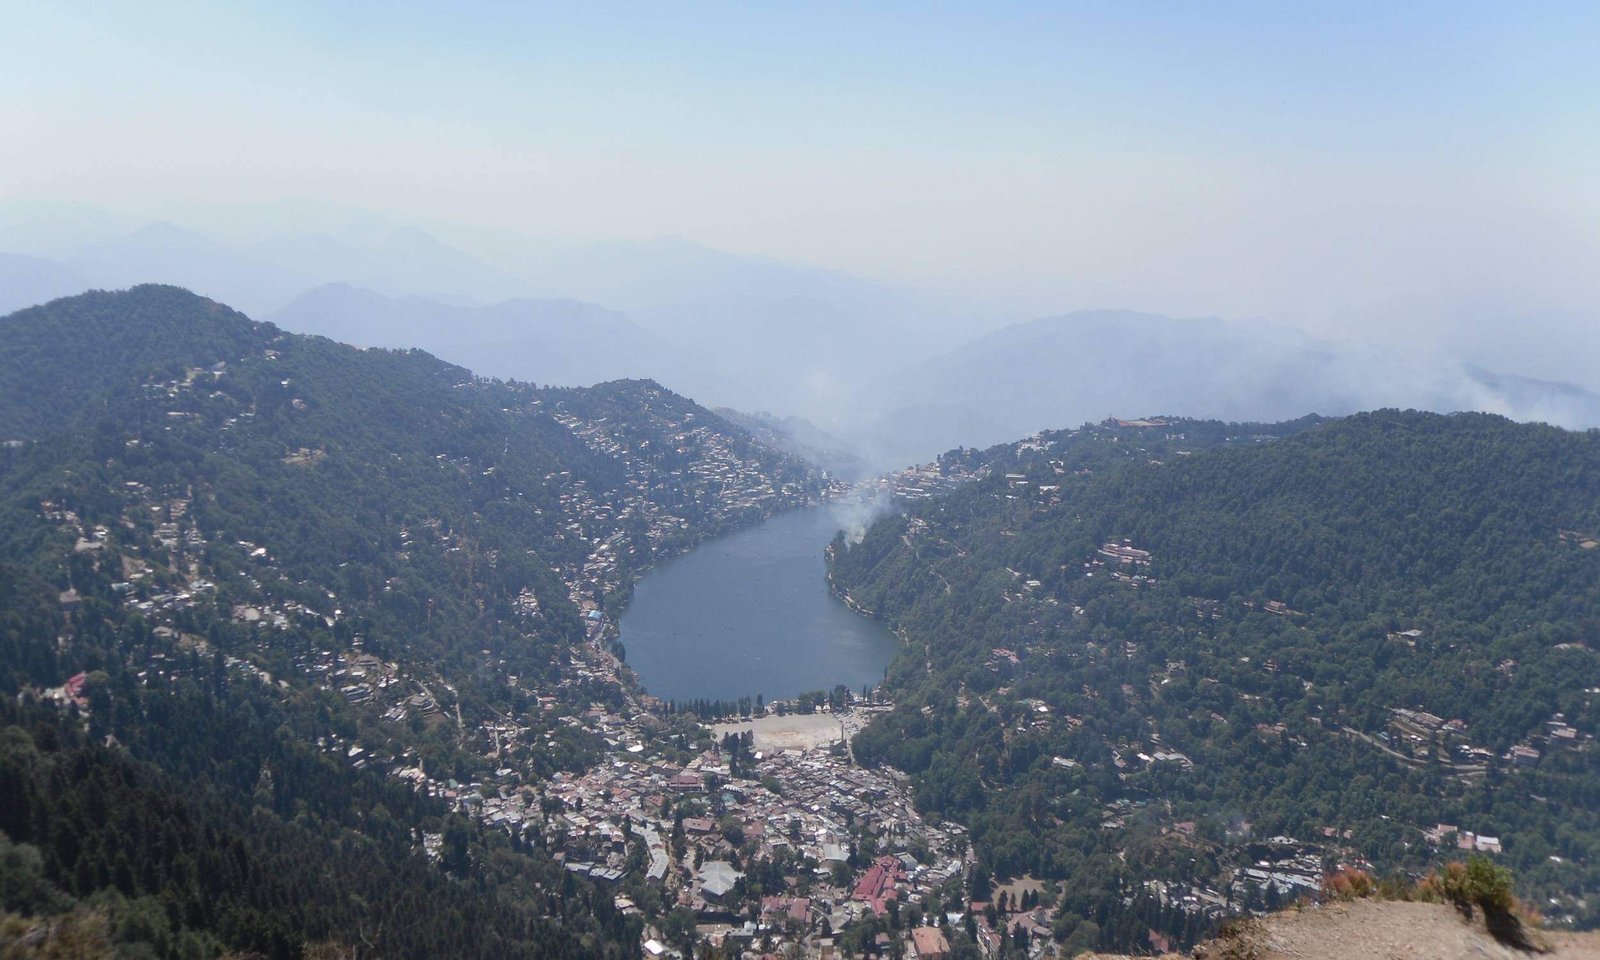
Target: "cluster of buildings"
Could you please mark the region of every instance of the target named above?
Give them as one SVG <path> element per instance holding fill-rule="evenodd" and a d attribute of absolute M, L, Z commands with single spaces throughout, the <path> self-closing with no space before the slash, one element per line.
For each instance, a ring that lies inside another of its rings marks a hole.
<path fill-rule="evenodd" d="M 542 478 L 560 512 L 547 520 L 552 542 L 541 545 L 583 619 L 588 640 L 538 682 L 506 678 L 530 696 L 528 715 L 463 716 L 456 690 L 431 668 L 370 653 L 360 637 L 336 643 L 329 634 L 347 616 L 336 594 L 316 584 L 297 582 L 265 545 L 246 540 L 210 543 L 190 514 L 192 491 L 125 484 L 121 525 L 86 526 L 71 508 L 50 502 L 40 505 L 47 519 L 65 528 L 71 548 L 113 571 L 115 600 L 145 618 L 155 642 L 138 652 L 141 680 L 157 685 L 222 664 L 232 676 L 284 691 L 311 685 L 339 698 L 362 719 L 355 731 L 325 733 L 317 746 L 353 766 L 380 770 L 488 825 L 544 844 L 571 870 L 606 885 L 633 878 L 658 889 L 665 904 L 691 908 L 702 922 L 774 946 L 824 943 L 830 931 L 904 902 L 934 897 L 962 884 L 968 847 L 959 827 L 928 824 L 914 811 L 905 779 L 892 772 L 858 768 L 835 742 L 804 749 L 748 751 L 737 771 L 706 735 L 687 759 L 628 681 L 625 668 L 609 647 L 617 632 L 605 603 L 651 560 L 687 545 L 696 534 L 836 493 L 801 471 L 775 467 L 770 454 L 666 404 L 650 410 L 648 439 L 630 425 L 545 411 L 617 470 L 604 481 L 561 472 Z M 425 763 L 398 733 L 419 728 L 450 724 L 460 742 L 487 760 L 477 776 L 459 781 Z M 564 735 L 597 745 L 603 760 L 582 773 L 536 775 L 526 759 Z M 471 546 L 434 521 L 430 530 L 402 526 L 393 541 L 397 561 L 427 550 L 457 552 Z M 236 642 L 223 651 L 209 638 L 184 632 L 181 613 L 204 602 L 233 625 Z M 181 399 L 228 375 L 222 364 L 148 389 L 157 402 Z M 899 478 L 905 495 L 931 495 L 963 479 L 959 472 L 936 469 Z M 51 692 L 62 702 L 87 707 L 88 674 L 77 674 Z M 918 956 L 941 958 L 950 950 L 929 927 L 906 942 Z M 539 595 L 529 588 L 513 598 L 513 614 L 534 622 L 544 614 Z M 291 467 L 314 468 L 326 455 L 302 448 L 282 460 Z M 438 857 L 442 838 L 425 836 L 420 849 Z M 70 586 L 60 599 L 68 609 L 86 600 Z M 172 430 L 203 417 L 176 410 Z M 441 468 L 480 468 L 439 455 Z M 763 864 L 781 864 L 776 890 Z M 251 414 L 240 412 L 220 423 L 226 431 Z"/>
<path fill-rule="evenodd" d="M 1470 830 L 1464 830 L 1453 824 L 1439 823 L 1424 832 L 1425 838 L 1432 844 L 1442 847 L 1454 846 L 1458 850 L 1469 852 L 1500 854 L 1503 850 L 1500 838 L 1493 836 L 1475 833 Z"/>
<path fill-rule="evenodd" d="M 599 711 L 589 718 L 598 730 L 609 729 L 616 748 L 610 760 L 580 774 L 557 774 L 539 787 L 558 810 L 546 835 L 560 837 L 561 852 L 568 861 L 625 868 L 637 843 L 645 848 L 646 878 L 678 892 L 680 902 L 707 914 L 732 913 L 727 898 L 738 878 L 722 868 L 704 869 L 707 864 L 777 859 L 805 866 L 816 904 L 834 903 L 850 914 L 848 889 L 833 882 L 840 867 L 855 876 L 853 848 L 868 842 L 895 861 L 905 893 L 931 892 L 962 872 L 963 857 L 954 854 L 961 827 L 927 824 L 913 808 L 904 778 L 893 771 L 854 767 L 843 752 L 829 747 L 752 752 L 735 778 L 729 757 L 715 749 L 703 750 L 682 764 L 666 760 L 650 719 Z M 922 851 L 926 864 L 909 855 L 912 849 Z M 864 901 L 854 912 L 874 907 Z"/>
<path fill-rule="evenodd" d="M 281 637 L 299 627 L 331 628 L 345 617 L 335 594 L 293 584 L 265 546 L 247 540 L 223 545 L 238 574 L 218 612 L 255 636 L 254 649 L 231 649 L 222 659 L 231 673 L 284 689 L 291 684 L 261 669 L 269 655 L 378 723 L 351 737 L 328 733 L 317 744 L 355 767 L 376 767 L 490 826 L 545 843 L 574 872 L 613 885 L 632 875 L 660 889 L 667 903 L 690 907 L 706 922 L 739 920 L 729 932 L 799 943 L 885 908 L 887 893 L 856 900 L 858 879 L 872 869 L 869 854 L 893 863 L 893 897 L 926 897 L 963 875 L 961 829 L 927 825 L 912 808 L 908 787 L 898 775 L 853 767 L 847 751 L 819 748 L 757 752 L 735 778 L 726 758 L 711 749 L 679 763 L 643 696 L 636 696 L 609 644 L 616 630 L 603 601 L 642 565 L 634 559 L 685 544 L 692 524 L 715 524 L 798 505 L 819 493 L 800 481 L 775 483 L 759 463 L 707 425 L 658 423 L 671 449 L 667 467 L 622 443 L 607 423 L 555 416 L 590 448 L 621 460 L 624 482 L 602 491 L 568 473 L 545 478 L 559 493 L 561 516 L 555 521 L 557 572 L 584 620 L 588 641 L 531 693 L 532 715 L 463 717 L 446 679 L 369 653 L 360 642 L 295 644 L 285 653 Z M 118 598 L 147 617 L 174 652 L 145 651 L 145 682 L 165 681 L 214 660 L 208 639 L 179 633 L 171 616 L 218 590 L 207 578 L 212 548 L 189 516 L 187 492 L 159 492 L 133 482 L 125 491 L 124 530 L 86 529 L 71 510 L 43 503 L 47 518 L 69 527 L 76 548 L 121 564 Z M 464 783 L 429 771 L 414 751 L 383 740 L 382 731 L 418 723 L 458 725 L 461 741 L 481 751 L 494 770 Z M 552 743 L 561 730 L 602 745 L 604 761 L 584 772 L 537 776 L 520 760 Z M 397 542 L 401 561 L 419 550 L 459 548 L 447 531 L 400 529 Z M 752 862 L 784 863 L 785 884 L 778 892 L 746 882 Z M 533 620 L 544 612 L 535 592 L 525 589 L 511 604 L 516 615 Z M 63 702 L 85 703 L 81 674 L 58 688 Z M 439 855 L 440 837 L 423 837 L 422 850 Z M 585 700 L 600 685 L 621 696 Z M 70 589 L 62 603 L 82 602 Z"/>
<path fill-rule="evenodd" d="M 887 496 L 899 502 L 912 502 L 932 499 L 950 491 L 968 481 L 986 474 L 987 468 L 969 469 L 959 461 L 941 461 L 910 466 L 902 470 L 882 475 L 874 482 L 860 485 L 867 491 L 879 496 Z"/>
<path fill-rule="evenodd" d="M 1324 874 L 1324 850 L 1320 846 L 1302 843 L 1292 838 L 1279 836 L 1247 848 L 1255 856 L 1254 863 L 1236 868 L 1231 891 L 1233 898 L 1241 904 L 1260 906 L 1262 896 L 1285 903 L 1302 896 L 1313 897 L 1320 891 Z"/>
<path fill-rule="evenodd" d="M 1137 548 L 1133 546 L 1131 540 L 1124 539 L 1120 542 L 1110 541 L 1103 544 L 1096 552 L 1101 556 L 1107 558 L 1125 566 L 1136 565 L 1149 565 L 1151 558 L 1150 551 Z"/>
<path fill-rule="evenodd" d="M 415 753 L 329 733 L 318 745 L 357 767 L 374 766 L 492 827 L 544 844 L 570 870 L 605 885 L 638 879 L 660 891 L 662 903 L 689 909 L 715 935 L 779 950 L 787 943 L 816 956 L 835 930 L 911 903 L 931 903 L 960 893 L 971 857 L 962 827 L 927 822 L 914 810 L 905 778 L 892 770 L 857 768 L 845 747 L 751 750 L 739 768 L 705 736 L 689 752 L 668 736 L 649 699 L 635 693 L 612 646 L 619 630 L 606 606 L 643 564 L 688 543 L 695 527 L 764 515 L 826 492 L 808 480 L 778 481 L 765 465 L 693 413 L 654 416 L 655 439 L 640 441 L 606 418 L 588 420 L 560 410 L 549 414 L 593 452 L 618 462 L 622 480 L 602 486 L 561 470 L 542 479 L 557 496 L 555 571 L 583 620 L 586 642 L 559 665 L 558 679 L 523 688 L 534 704 L 528 716 L 463 716 L 449 683 L 364 651 L 359 639 L 345 648 L 299 647 L 287 658 L 296 674 L 389 726 L 451 723 L 494 771 L 467 783 L 429 773 Z M 113 555 L 113 540 L 145 546 L 118 554 L 114 595 L 175 649 L 212 658 L 208 640 L 177 631 L 176 615 L 219 592 L 208 575 L 209 544 L 189 515 L 189 491 L 157 491 L 129 481 L 121 530 L 85 525 L 74 511 L 52 502 L 40 504 L 46 518 L 68 530 L 74 553 Z M 1212 917 L 1257 904 L 1265 893 L 1285 901 L 1320 887 L 1325 851 L 1287 838 L 1262 843 L 1222 887 L 1152 880 L 1144 886 L 1165 904 Z M 259 653 L 293 627 L 334 627 L 345 615 L 335 594 L 324 589 L 313 604 L 304 589 L 276 591 L 285 576 L 265 546 L 242 540 L 222 545 L 242 559 L 248 598 L 225 608 L 234 623 L 257 629 Z M 1417 759 L 1435 757 L 1470 773 L 1497 759 L 1468 740 L 1464 722 L 1397 707 L 1380 739 Z M 932 498 L 986 472 L 955 459 L 910 468 L 879 480 L 879 491 L 904 502 Z M 1051 929 L 1048 909 L 1017 910 L 992 920 L 975 904 L 951 922 L 972 921 L 979 946 L 990 954 L 1018 930 L 1042 941 Z M 535 776 L 524 760 L 554 743 L 559 732 L 600 743 L 603 760 L 585 771 Z M 1152 738 L 1149 743 L 1110 745 L 1110 763 L 1123 779 L 1144 769 L 1192 770 L 1190 758 Z M 1129 582 L 1145 580 L 1152 554 L 1124 540 L 1105 542 L 1083 568 Z M 938 926 L 918 926 L 901 945 L 909 957 L 946 960 L 952 947 Z M 1498 854 L 1499 839 L 1439 823 L 1427 836 L 1435 844 Z M 1018 732 L 1081 725 L 1078 717 L 1055 718 L 1044 701 L 1026 700 L 1013 725 Z M 170 682 L 196 661 L 155 649 L 137 676 L 146 683 Z M 1059 503 L 1059 487 L 1007 474 L 1007 497 Z M 1539 737 L 1544 749 L 1574 748 L 1587 738 L 1556 714 Z M 1025 671 L 1031 651 L 1009 640 L 991 649 L 990 666 L 998 672 Z M 229 672 L 288 689 L 243 650 L 222 657 Z M 1053 602 L 1039 580 L 1011 570 L 1015 583 L 1004 599 Z M 1120 828 L 1144 802 L 1120 799 L 1104 805 L 1103 827 Z M 171 397 L 226 373 L 222 364 L 159 387 Z M 1518 767 L 1540 762 L 1541 749 L 1530 739 L 1498 758 Z M 81 672 L 48 693 L 63 703 L 86 704 Z M 540 598 L 527 588 L 512 603 L 518 616 L 541 617 Z M 1221 619 L 1221 603 L 1191 597 L 1198 619 Z M 674 953 L 657 928 L 643 946 L 647 956 Z M 440 550 L 460 549 L 436 528 L 425 539 Z M 399 556 L 424 548 L 402 527 Z M 1052 756 L 1051 764 L 1072 771 L 1085 765 L 1077 757 Z M 284 462 L 314 464 L 317 452 L 300 450 Z M 1116 427 L 1161 427 L 1165 421 L 1117 421 Z M 71 586 L 59 598 L 69 608 L 84 601 Z M 927 524 L 913 518 L 907 536 L 928 536 Z M 776 890 L 762 864 L 783 865 Z M 440 837 L 424 837 L 423 849 L 438 856 Z M 1292 615 L 1285 604 L 1269 600 L 1266 612 Z M 860 725 L 854 712 L 841 718 L 846 730 Z M 614 694 L 601 702 L 590 695 L 600 687 Z M 1106 655 L 1134 657 L 1132 644 Z M 1193 823 L 1173 826 L 1178 834 L 1193 834 Z M 1176 660 L 1161 683 L 1185 666 Z"/>
<path fill-rule="evenodd" d="M 1576 749 L 1592 740 L 1591 736 L 1582 733 L 1567 723 L 1564 714 L 1557 712 L 1546 722 L 1540 734 L 1535 737 L 1513 745 L 1502 758 L 1517 767 L 1534 766 L 1540 762 L 1543 752 L 1535 743 L 1542 742 L 1545 750 L 1567 750 Z"/>

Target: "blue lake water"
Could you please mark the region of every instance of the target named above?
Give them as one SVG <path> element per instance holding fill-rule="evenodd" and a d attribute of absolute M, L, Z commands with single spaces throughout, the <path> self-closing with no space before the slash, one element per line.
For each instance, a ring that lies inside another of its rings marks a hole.
<path fill-rule="evenodd" d="M 851 507 L 829 505 L 786 512 L 748 529 L 702 543 L 688 553 L 656 567 L 636 584 L 633 598 L 619 625 L 628 664 L 636 671 L 650 693 L 663 699 L 732 699 L 760 694 L 769 701 L 844 684 L 854 691 L 879 682 L 899 642 L 882 624 L 853 613 L 827 590 L 824 550 L 835 534 L 853 521 Z"/>

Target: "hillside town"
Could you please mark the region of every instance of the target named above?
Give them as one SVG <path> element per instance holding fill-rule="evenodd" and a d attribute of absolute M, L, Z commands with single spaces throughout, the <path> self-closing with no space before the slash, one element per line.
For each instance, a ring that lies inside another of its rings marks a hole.
<path fill-rule="evenodd" d="M 960 825 L 929 822 L 914 809 L 907 779 L 889 768 L 866 769 L 852 763 L 847 737 L 888 704 L 855 699 L 839 713 L 779 715 L 785 706 L 771 703 L 758 717 L 712 728 L 681 717 L 663 717 L 610 650 L 617 625 L 592 598 L 618 586 L 625 540 L 614 533 L 595 541 L 590 561 L 568 583 L 571 599 L 584 614 L 586 637 L 551 688 L 531 688 L 536 715 L 466 718 L 450 682 L 363 650 L 359 638 L 348 649 L 312 648 L 292 656 L 293 678 L 262 669 L 276 638 L 298 627 L 333 627 L 346 615 L 331 591 L 319 603 L 274 596 L 281 571 L 268 548 L 246 540 L 225 546 L 251 562 L 246 594 L 230 589 L 229 619 L 258 636 L 254 651 L 216 651 L 206 638 L 178 629 L 175 616 L 219 592 L 207 573 L 210 544 L 190 519 L 187 498 L 131 483 L 124 488 L 128 517 L 120 538 L 104 527 L 84 527 L 74 512 L 50 501 L 40 505 L 47 518 L 69 533 L 75 553 L 98 554 L 121 542 L 117 560 L 127 579 L 114 586 L 123 603 L 155 623 L 152 636 L 170 647 L 150 653 L 144 681 L 174 683 L 217 656 L 234 677 L 289 691 L 307 681 L 390 727 L 413 723 L 450 725 L 496 765 L 491 775 L 466 781 L 432 775 L 414 750 L 390 751 L 381 737 L 330 735 L 318 744 L 354 768 L 377 768 L 491 827 L 545 846 L 569 871 L 613 888 L 619 908 L 649 917 L 645 956 L 683 956 L 690 941 L 757 953 L 838 956 L 838 932 L 874 919 L 903 918 L 891 933 L 876 934 L 874 953 L 920 957 L 948 956 L 950 924 L 967 930 L 986 955 L 998 955 L 1003 945 L 1026 942 L 1032 956 L 1049 948 L 1053 911 L 1031 899 L 970 901 L 966 893 L 973 852 Z M 1164 904 L 1208 919 L 1277 903 L 1313 888 L 1328 850 L 1280 837 L 1237 871 L 1231 886 L 1152 881 L 1146 890 Z M 566 736 L 598 744 L 598 760 L 583 770 L 536 773 L 530 762 Z M 1114 751 L 1115 765 L 1188 764 L 1188 759 L 1155 743 Z M 81 674 L 48 694 L 87 709 Z M 1137 813 L 1143 801 L 1120 801 L 1105 810 L 1109 826 Z M 530 622 L 539 614 L 539 601 L 529 592 L 518 603 Z M 437 858 L 442 837 L 419 837 L 420 848 Z M 1050 712 L 1040 704 L 1025 724 L 1051 724 Z M 418 550 L 423 538 L 401 531 L 400 547 Z M 693 918 L 688 931 L 667 928 L 670 916 Z M 60 600 L 68 608 L 82 600 L 68 592 Z M 1073 769 L 1079 761 L 1056 757 L 1057 765 Z M 588 500 L 567 500 L 581 514 Z M 142 547 L 133 532 L 148 528 Z"/>
<path fill-rule="evenodd" d="M 249 575 L 227 590 L 226 618 L 256 638 L 251 650 L 223 650 L 179 625 L 180 614 L 217 597 L 219 588 L 206 576 L 214 548 L 190 518 L 188 498 L 129 482 L 122 530 L 84 526 L 74 511 L 47 500 L 40 509 L 79 553 L 113 558 L 126 579 L 113 585 L 121 604 L 155 624 L 140 679 L 149 684 L 178 683 L 220 662 L 233 678 L 281 690 L 286 697 L 305 683 L 328 691 L 383 729 L 415 723 L 456 727 L 469 745 L 501 763 L 489 777 L 466 782 L 432 775 L 413 749 L 394 753 L 375 732 L 322 738 L 318 745 L 357 769 L 376 767 L 496 829 L 544 844 L 570 871 L 613 886 L 632 876 L 660 891 L 657 912 L 692 911 L 698 940 L 770 949 L 803 945 L 809 955 L 826 955 L 830 931 L 905 906 L 960 898 L 970 851 L 959 825 L 927 823 L 913 808 L 905 777 L 888 769 L 868 770 L 851 763 L 845 735 L 886 705 L 861 703 L 826 723 L 833 733 L 802 739 L 801 747 L 756 749 L 752 732 L 716 740 L 709 728 L 690 721 L 666 722 L 608 648 L 616 628 L 592 597 L 619 586 L 618 534 L 597 539 L 590 559 L 569 582 L 573 602 L 583 611 L 587 634 L 554 687 L 533 689 L 536 716 L 467 718 L 449 680 L 365 651 L 359 637 L 346 649 L 313 646 L 291 655 L 292 677 L 263 669 L 283 636 L 297 629 L 334 627 L 346 614 L 330 590 L 319 604 L 278 594 L 283 570 L 267 548 L 247 540 L 224 545 L 226 552 L 249 562 Z M 538 775 L 523 761 L 571 734 L 601 745 L 601 760 L 585 771 Z M 89 710 L 85 675 L 78 674 L 44 693 L 64 704 Z M 449 551 L 449 535 L 423 537 L 400 531 L 401 549 L 419 549 L 425 539 Z M 767 492 L 756 488 L 731 494 L 731 509 L 745 509 Z M 595 521 L 594 502 L 575 495 L 566 501 L 578 515 Z M 617 709 L 580 699 L 599 688 L 611 689 Z M 530 620 L 539 614 L 538 598 L 527 592 L 518 607 Z M 421 848 L 438 857 L 441 837 L 420 837 Z M 59 600 L 69 610 L 84 600 L 70 589 Z M 907 943 L 932 943 L 921 929 L 906 932 Z M 660 955 L 679 953 L 652 933 Z M 794 715 L 800 727 L 821 715 Z M 624 910 L 641 909 L 619 892 Z M 762 740 L 783 732 L 766 725 Z"/>
<path fill-rule="evenodd" d="M 333 636 L 349 616 L 336 591 L 297 580 L 270 544 L 203 531 L 192 509 L 195 491 L 130 480 L 120 487 L 121 523 L 88 526 L 70 504 L 42 500 L 38 509 L 76 556 L 115 568 L 114 600 L 151 625 L 151 643 L 138 651 L 138 678 L 147 685 L 176 684 L 224 670 L 232 682 L 254 682 L 287 698 L 308 687 L 330 693 L 362 722 L 318 739 L 318 746 L 355 769 L 376 769 L 494 828 L 543 845 L 572 872 L 615 887 L 622 910 L 644 912 L 621 888 L 639 882 L 654 892 L 646 955 L 681 955 L 660 919 L 679 910 L 693 915 L 693 940 L 771 952 L 788 946 L 818 957 L 830 953 L 831 931 L 921 903 L 959 902 L 971 851 L 959 825 L 927 823 L 914 809 L 904 776 L 851 763 L 847 736 L 886 705 L 861 703 L 833 716 L 822 737 L 804 736 L 798 746 L 757 748 L 754 732 L 718 738 L 691 718 L 665 718 L 613 651 L 618 629 L 612 607 L 641 569 L 712 531 L 845 491 L 843 486 L 783 481 L 740 453 L 718 425 L 654 415 L 655 441 L 622 438 L 617 425 L 556 410 L 549 414 L 590 450 L 621 465 L 622 480 L 606 487 L 564 471 L 542 478 L 560 501 L 553 555 L 574 557 L 553 567 L 584 626 L 584 641 L 557 664 L 555 683 L 533 683 L 506 672 L 506 661 L 487 660 L 486 670 L 530 695 L 531 714 L 469 715 L 452 681 L 419 663 L 371 651 L 359 632 L 345 644 L 282 642 L 297 633 Z M 492 774 L 464 781 L 434 772 L 402 730 L 453 729 L 458 743 L 491 761 Z M 399 526 L 392 540 L 401 563 L 423 552 L 460 556 L 471 543 L 441 522 Z M 147 400 L 181 406 L 229 375 L 226 363 L 147 388 Z M 42 695 L 89 714 L 94 680 L 80 672 Z M 248 642 L 223 645 L 185 625 L 210 608 Z M 524 629 L 541 630 L 549 599 L 525 588 L 513 605 Z M 558 743 L 581 743 L 597 761 L 580 770 L 547 769 Z M 907 927 L 903 938 L 930 956 L 934 928 Z M 286 466 L 312 469 L 324 458 L 319 450 L 286 453 Z M 670 468 L 637 452 L 651 443 L 670 444 Z M 58 599 L 68 613 L 89 599 L 69 587 Z M 198 416 L 172 417 L 168 429 L 200 430 Z M 424 834 L 418 848 L 437 858 L 443 838 Z M 224 419 L 223 430 L 248 428 L 248 411 Z M 439 454 L 442 468 L 481 469 Z M 667 506 L 693 504 L 695 521 Z"/>
<path fill-rule="evenodd" d="M 114 569 L 113 600 L 150 627 L 136 677 L 149 686 L 225 674 L 291 696 L 308 687 L 334 696 L 360 721 L 318 738 L 318 747 L 355 769 L 375 770 L 491 828 L 548 851 L 566 870 L 612 890 L 618 910 L 645 920 L 642 956 L 690 959 L 699 944 L 752 956 L 948 958 L 956 941 L 990 955 L 1048 955 L 1057 932 L 1053 896 L 1026 877 L 1007 893 L 976 899 L 970 886 L 977 861 L 965 828 L 919 814 L 908 778 L 889 767 L 856 765 L 850 737 L 890 704 L 848 693 L 836 704 L 767 704 L 714 728 L 647 695 L 619 655 L 617 615 L 636 576 L 697 539 L 793 507 L 848 493 L 914 503 L 988 474 L 955 458 L 914 467 L 859 487 L 777 478 L 715 423 L 653 412 L 651 439 L 639 440 L 636 427 L 553 409 L 548 415 L 590 451 L 616 465 L 620 480 L 609 484 L 561 470 L 539 478 L 559 503 L 550 550 L 563 599 L 524 586 L 512 605 L 516 628 L 534 636 L 548 627 L 551 604 L 571 603 L 583 634 L 535 678 L 485 648 L 479 674 L 527 697 L 526 713 L 468 707 L 452 680 L 425 664 L 369 647 L 373 638 L 349 630 L 346 602 L 327 585 L 299 580 L 270 544 L 202 529 L 195 517 L 196 491 L 127 480 L 120 486 L 120 524 L 86 524 L 70 503 L 43 499 L 38 508 L 75 558 Z M 1310 843 L 1286 836 L 1256 842 L 1245 824 L 1226 836 L 1221 878 L 1145 880 L 1138 895 L 1205 924 L 1315 894 L 1329 865 L 1369 866 L 1355 851 L 1349 831 L 1330 826 Z M 1481 778 L 1489 768 L 1536 768 L 1544 751 L 1580 749 L 1589 739 L 1556 713 L 1536 736 L 1498 755 L 1472 741 L 1464 722 L 1395 706 L 1386 730 L 1345 733 L 1410 765 L 1439 764 L 1450 777 Z M 1183 776 L 1196 764 L 1153 732 L 1145 739 L 1105 743 L 1105 757 L 1052 756 L 1049 764 L 1073 774 L 1105 767 L 1119 782 L 1155 771 Z M 1009 702 L 1010 684 L 983 695 L 961 694 L 961 705 L 981 704 L 1015 737 L 1083 724 L 1036 698 Z M 1082 574 L 1140 587 L 1159 558 L 1129 538 L 1106 540 L 1082 561 Z M 432 517 L 394 530 L 395 557 L 402 563 L 426 551 L 466 564 L 469 540 Z M 404 731 L 439 731 L 484 762 L 485 773 L 455 777 Z M 1502 841 L 1467 824 L 1417 828 L 1439 849 L 1500 854 Z M 1020 641 L 992 647 L 988 667 L 1011 683 L 1031 672 L 1041 653 Z M 151 399 L 176 403 L 228 375 L 223 363 L 148 389 Z M 1004 602 L 1045 609 L 1058 604 L 1040 580 L 1010 568 Z M 1155 816 L 1146 798 L 1123 798 L 1103 804 L 1101 826 L 1112 831 Z M 1003 495 L 1040 508 L 1060 503 L 1058 487 L 1004 474 Z M 42 693 L 65 707 L 90 711 L 92 680 L 81 672 Z M 200 609 L 213 609 L 247 643 L 227 645 L 186 626 Z M 1159 829 L 1174 845 L 1198 844 L 1196 824 L 1166 820 Z M 1092 642 L 1067 657 L 1134 657 L 1137 644 L 1107 650 Z M 281 460 L 294 469 L 315 469 L 320 453 L 301 448 Z M 1202 622 L 1224 615 L 1220 601 L 1189 598 Z M 904 538 L 911 545 L 934 536 L 924 520 L 912 518 Z M 1181 659 L 1150 679 L 1156 687 L 1186 673 Z M 68 613 L 89 600 L 70 586 L 58 598 Z M 443 836 L 425 833 L 417 848 L 438 859 Z M 1301 616 L 1281 601 L 1264 600 L 1261 610 L 1287 618 Z M 1280 722 L 1257 732 L 1301 744 Z M 654 444 L 669 448 L 669 458 L 640 455 Z M 480 470 L 438 454 L 444 467 Z M 1168 941 L 1152 929 L 1150 947 L 1163 950 Z M 284 648 L 283 637 L 323 637 Z M 1391 637 L 1415 645 L 1420 630 Z M 200 428 L 179 417 L 167 429 Z"/>

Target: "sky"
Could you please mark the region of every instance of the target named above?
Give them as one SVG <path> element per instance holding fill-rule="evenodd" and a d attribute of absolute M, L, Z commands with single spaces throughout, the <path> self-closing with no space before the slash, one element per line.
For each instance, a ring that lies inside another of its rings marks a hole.
<path fill-rule="evenodd" d="M 1100 306 L 1264 320 L 1331 337 L 1498 358 L 1526 373 L 1600 383 L 1583 359 L 1600 351 L 1600 15 L 1589 4 L 1371 3 L 598 4 L 342 2 L 0 3 L 1 200 L 71 202 L 153 219 L 278 200 L 565 242 L 678 235 L 721 249 L 824 266 L 944 295 L 1014 319 Z"/>

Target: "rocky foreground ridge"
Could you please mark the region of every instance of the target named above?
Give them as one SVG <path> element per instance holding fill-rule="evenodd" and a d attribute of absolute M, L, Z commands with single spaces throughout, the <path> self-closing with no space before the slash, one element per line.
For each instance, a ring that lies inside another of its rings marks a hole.
<path fill-rule="evenodd" d="M 1600 960 L 1600 932 L 1575 933 L 1528 929 L 1519 944 L 1491 935 L 1480 910 L 1469 918 L 1448 904 L 1357 900 L 1288 910 L 1262 918 L 1236 922 L 1216 938 L 1198 945 L 1190 956 L 1202 960 L 1345 960 L 1352 958 L 1383 958 L 1387 960 L 1456 960 L 1460 958 L 1488 958 L 1492 960 Z M 1113 955 L 1091 954 L 1084 960 L 1115 960 Z M 1174 959 L 1182 954 L 1165 954 Z"/>

